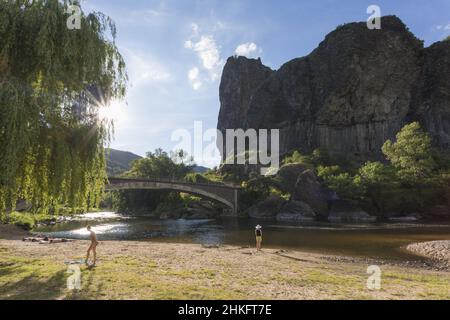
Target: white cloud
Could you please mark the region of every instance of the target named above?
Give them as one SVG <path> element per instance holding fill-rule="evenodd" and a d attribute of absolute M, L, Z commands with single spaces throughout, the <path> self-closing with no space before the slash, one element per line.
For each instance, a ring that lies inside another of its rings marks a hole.
<path fill-rule="evenodd" d="M 188 79 L 194 90 L 199 90 L 203 83 L 204 82 L 214 82 L 219 78 L 224 62 L 221 58 L 220 48 L 214 36 L 202 34 L 199 24 L 193 23 L 190 26 L 191 32 L 191 36 L 189 40 L 185 41 L 184 47 L 195 52 L 199 61 L 200 65 L 190 70 L 188 74 Z"/>
<path fill-rule="evenodd" d="M 193 89 L 197 91 L 198 90 L 202 87 L 202 82 L 194 82 L 192 85 Z"/>
<path fill-rule="evenodd" d="M 254 57 L 255 54 L 259 54 L 261 53 L 261 49 L 254 43 L 252 42 L 248 42 L 250 43 L 245 43 L 241 44 L 237 47 L 235 51 L 236 55 L 241 56 L 249 57 Z"/>
<path fill-rule="evenodd" d="M 198 42 L 194 42 L 191 40 L 185 41 L 185 48 L 190 49 L 196 52 L 202 64 L 203 68 L 207 70 L 210 75 L 212 80 L 215 80 L 218 76 L 219 71 L 221 66 L 223 62 L 220 57 L 220 52 L 215 40 L 213 36 L 202 36 Z"/>
<path fill-rule="evenodd" d="M 196 67 L 195 67 L 191 69 L 188 74 L 188 78 L 192 87 L 194 90 L 198 90 L 200 89 L 202 85 L 202 81 L 200 80 L 199 79 L 199 74 L 200 72 L 198 68 Z"/>
<path fill-rule="evenodd" d="M 192 68 L 189 72 L 188 76 L 189 80 L 191 80 L 192 81 L 197 79 L 199 74 L 199 69 L 196 67 Z"/>
<path fill-rule="evenodd" d="M 446 25 L 438 25 L 434 26 L 434 29 L 439 31 L 442 30 L 450 30 L 450 23 Z"/>

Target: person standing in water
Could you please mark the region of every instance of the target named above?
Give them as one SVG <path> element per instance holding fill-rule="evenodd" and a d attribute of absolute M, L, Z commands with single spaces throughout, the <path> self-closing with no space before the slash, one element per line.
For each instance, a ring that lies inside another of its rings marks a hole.
<path fill-rule="evenodd" d="M 88 263 L 91 251 L 93 252 L 93 262 L 92 266 L 95 266 L 96 262 L 96 248 L 98 244 L 96 233 L 92 230 L 91 225 L 87 226 L 87 229 L 90 233 L 90 237 L 91 243 L 88 249 L 87 254 L 86 261 L 86 265 L 88 265 Z"/>
<path fill-rule="evenodd" d="M 258 251 L 261 251 L 262 237 L 262 227 L 259 225 L 257 225 L 255 229 L 256 243 L 256 247 Z"/>

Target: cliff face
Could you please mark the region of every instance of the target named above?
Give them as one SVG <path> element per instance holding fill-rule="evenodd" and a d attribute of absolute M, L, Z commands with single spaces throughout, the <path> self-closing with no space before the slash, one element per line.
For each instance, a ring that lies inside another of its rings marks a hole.
<path fill-rule="evenodd" d="M 280 150 L 283 154 L 296 148 L 307 152 L 322 146 L 333 153 L 355 155 L 367 158 L 378 157 L 384 142 L 395 135 L 405 124 L 413 120 L 418 120 L 431 132 L 436 143 L 443 148 L 450 148 L 450 41 L 441 42 L 425 49 L 421 41 L 414 37 L 398 17 L 390 16 L 382 18 L 382 30 L 368 30 L 366 23 L 352 23 L 337 28 L 308 56 L 292 60 L 275 72 L 262 65 L 260 61 L 243 58 L 229 58 L 225 67 L 220 88 L 221 108 L 218 125 L 218 129 L 280 129 Z"/>
<path fill-rule="evenodd" d="M 424 61 L 420 76 L 413 89 L 411 105 L 411 114 L 408 120 L 416 120 L 421 122 L 433 136 L 435 143 L 443 148 L 450 149 L 450 41 L 445 41 L 436 43 L 424 50 Z"/>
<path fill-rule="evenodd" d="M 223 131 L 227 129 L 242 128 L 243 120 L 247 118 L 248 109 L 252 96 L 257 90 L 259 86 L 273 74 L 272 70 L 261 63 L 261 60 L 248 59 L 244 57 L 229 58 L 224 68 L 220 88 L 220 97 L 221 107 L 219 117 L 218 129 Z"/>

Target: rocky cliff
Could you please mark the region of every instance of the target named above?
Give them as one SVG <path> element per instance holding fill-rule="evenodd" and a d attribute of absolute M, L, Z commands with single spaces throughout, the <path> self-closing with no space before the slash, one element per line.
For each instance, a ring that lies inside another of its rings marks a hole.
<path fill-rule="evenodd" d="M 243 57 L 233 57 L 228 59 L 223 71 L 220 89 L 220 98 L 221 106 L 219 116 L 219 120 L 218 129 L 224 132 L 226 129 L 239 128 L 243 128 L 243 120 L 247 118 L 248 108 L 252 99 L 253 94 L 257 91 L 258 87 L 272 75 L 274 71 L 262 64 L 260 59 L 256 60 Z"/>
<path fill-rule="evenodd" d="M 327 148 L 332 153 L 352 155 L 370 158 L 379 156 L 382 144 L 397 133 L 405 124 L 413 120 L 419 120 L 432 135 L 436 144 L 443 148 L 450 148 L 450 41 L 436 43 L 428 48 L 410 32 L 401 20 L 394 16 L 382 17 L 382 30 L 369 30 L 365 23 L 352 23 L 341 26 L 329 34 L 321 44 L 308 56 L 289 61 L 276 71 L 264 66 L 261 61 L 239 57 L 229 58 L 224 69 L 220 89 L 221 107 L 218 124 L 218 130 L 243 128 L 266 129 L 280 129 L 280 149 L 282 153 L 297 149 L 307 152 L 319 147 Z"/>

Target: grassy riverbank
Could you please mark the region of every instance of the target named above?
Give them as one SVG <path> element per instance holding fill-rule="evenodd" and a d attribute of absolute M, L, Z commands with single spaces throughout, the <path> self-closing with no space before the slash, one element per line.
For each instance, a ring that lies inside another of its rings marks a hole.
<path fill-rule="evenodd" d="M 44 213 L 20 212 L 16 212 L 16 211 L 5 214 L 0 215 L 0 223 L 16 226 L 26 230 L 30 230 L 34 228 L 40 224 L 48 224 L 52 222 L 56 222 L 60 219 L 66 217 L 70 217 L 74 215 L 86 213 L 86 208 L 77 208 L 73 209 L 71 208 L 63 207 L 58 209 L 58 211 L 52 214 Z M 89 212 L 95 212 L 100 211 L 100 209 L 90 209 Z"/>
<path fill-rule="evenodd" d="M 236 247 L 204 248 L 198 245 L 137 242 L 102 242 L 98 249 L 99 255 L 98 266 L 94 269 L 81 268 L 82 291 L 72 292 L 66 289 L 67 273 L 66 259 L 82 259 L 88 243 L 81 241 L 63 244 L 41 245 L 19 241 L 20 233 L 8 231 L 1 232 L 0 249 L 0 299 L 450 299 L 449 285 L 450 273 L 419 268 L 380 264 L 382 271 L 382 287 L 380 291 L 371 291 L 366 288 L 368 264 L 361 260 L 298 252 L 279 252 L 267 249 L 257 254 L 253 249 Z"/>

